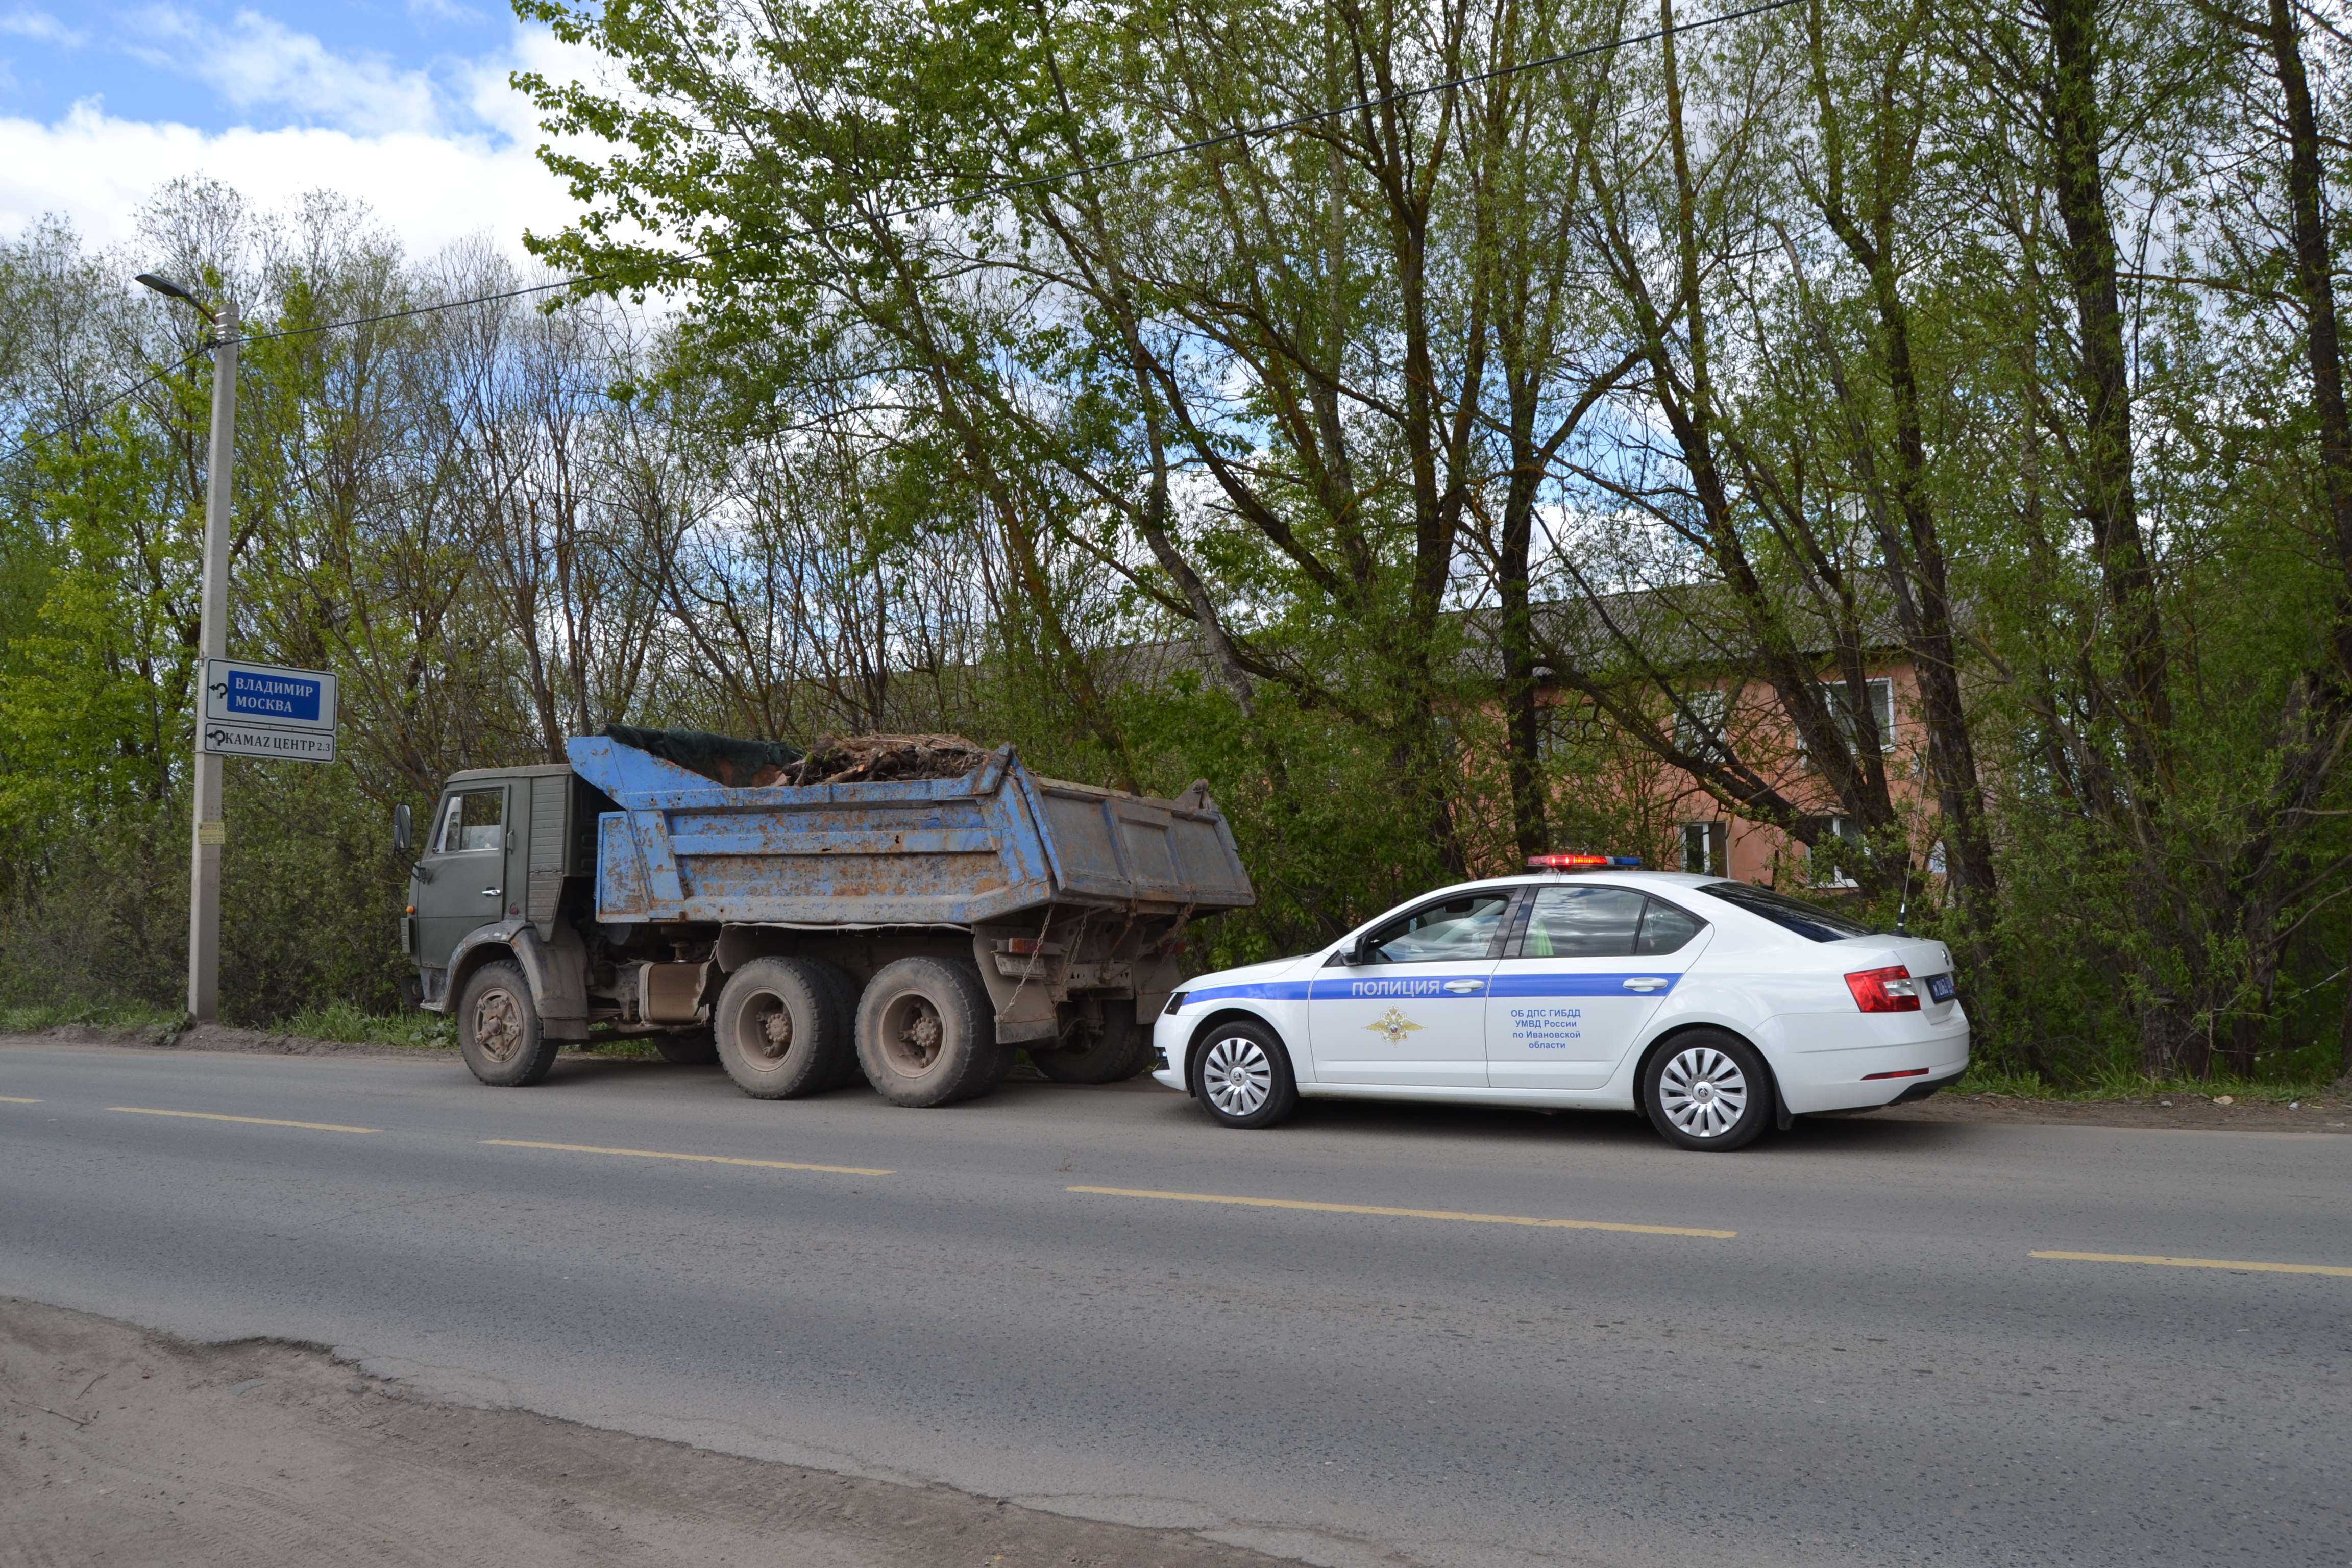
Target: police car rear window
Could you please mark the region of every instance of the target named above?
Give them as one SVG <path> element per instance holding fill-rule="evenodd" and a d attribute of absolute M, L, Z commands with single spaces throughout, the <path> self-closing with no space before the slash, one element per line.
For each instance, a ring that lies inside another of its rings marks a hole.
<path fill-rule="evenodd" d="M 1756 886 L 1730 881 L 1706 883 L 1700 891 L 1813 941 L 1822 942 L 1881 934 L 1877 930 L 1843 914 Z"/>

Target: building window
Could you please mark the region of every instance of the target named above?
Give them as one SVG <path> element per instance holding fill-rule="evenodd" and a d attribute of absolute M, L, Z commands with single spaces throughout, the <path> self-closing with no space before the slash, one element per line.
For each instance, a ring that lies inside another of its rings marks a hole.
<path fill-rule="evenodd" d="M 1727 877 L 1727 824 L 1720 820 L 1682 824 L 1682 870 L 1695 874 L 1717 877 Z"/>
<path fill-rule="evenodd" d="M 1563 762 L 1576 755 L 1579 750 L 1606 740 L 1610 731 L 1591 699 L 1570 696 L 1540 706 L 1538 711 L 1537 760 L 1548 765 Z"/>
<path fill-rule="evenodd" d="M 1712 759 L 1728 754 L 1723 742 L 1727 695 L 1722 689 L 1690 690 L 1680 694 L 1673 728 L 1676 743 L 1684 752 Z"/>
<path fill-rule="evenodd" d="M 1851 873 L 1864 851 L 1860 827 L 1849 818 L 1833 816 L 1819 820 L 1820 827 L 1809 860 L 1809 881 L 1816 888 L 1852 889 L 1858 885 Z"/>
<path fill-rule="evenodd" d="M 1870 711 L 1881 752 L 1892 752 L 1895 747 L 1895 717 L 1891 678 L 1871 679 L 1864 683 Z M 1822 695 L 1836 725 L 1846 739 L 1850 749 L 1858 749 L 1858 739 L 1849 708 L 1849 696 L 1844 680 L 1822 681 Z"/>

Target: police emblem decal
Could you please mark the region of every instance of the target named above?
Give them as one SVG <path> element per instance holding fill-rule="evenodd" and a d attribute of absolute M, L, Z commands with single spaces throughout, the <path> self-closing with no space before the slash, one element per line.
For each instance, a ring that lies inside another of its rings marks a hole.
<path fill-rule="evenodd" d="M 1397 1008 L 1393 1006 L 1364 1027 L 1381 1033 L 1391 1046 L 1402 1045 L 1408 1032 L 1422 1030 L 1424 1026 L 1410 1020 Z"/>

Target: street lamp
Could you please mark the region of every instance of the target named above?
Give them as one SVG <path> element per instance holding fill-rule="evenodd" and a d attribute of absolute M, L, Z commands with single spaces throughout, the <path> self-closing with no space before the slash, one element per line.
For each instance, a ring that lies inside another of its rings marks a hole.
<path fill-rule="evenodd" d="M 215 361 L 201 599 L 201 659 L 226 659 L 235 396 L 237 359 L 237 313 L 234 300 L 223 299 L 215 313 L 182 285 L 155 274 L 142 272 L 135 279 L 153 291 L 189 303 L 213 324 Z M 222 758 L 204 750 L 203 691 L 195 692 L 196 708 L 189 962 L 188 1011 L 197 1023 L 217 1020 L 221 868 L 225 837 Z"/>

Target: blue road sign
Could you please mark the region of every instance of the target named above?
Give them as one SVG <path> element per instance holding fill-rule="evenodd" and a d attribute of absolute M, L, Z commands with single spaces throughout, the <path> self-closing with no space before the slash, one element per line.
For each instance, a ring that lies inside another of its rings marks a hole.
<path fill-rule="evenodd" d="M 203 750 L 215 753 L 331 762 L 334 758 L 338 690 L 335 676 L 330 672 L 257 665 L 234 660 L 206 659 L 204 668 Z"/>

